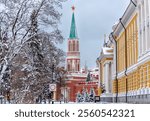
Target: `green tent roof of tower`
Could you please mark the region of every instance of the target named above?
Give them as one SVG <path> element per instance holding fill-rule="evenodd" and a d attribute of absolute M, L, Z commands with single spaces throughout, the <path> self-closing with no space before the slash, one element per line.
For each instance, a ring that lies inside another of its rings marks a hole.
<path fill-rule="evenodd" d="M 72 18 L 71 25 L 70 34 L 69 38 L 71 39 L 75 39 L 79 37 L 77 37 L 77 32 L 76 28 L 75 19 L 74 13 L 72 14 Z"/>

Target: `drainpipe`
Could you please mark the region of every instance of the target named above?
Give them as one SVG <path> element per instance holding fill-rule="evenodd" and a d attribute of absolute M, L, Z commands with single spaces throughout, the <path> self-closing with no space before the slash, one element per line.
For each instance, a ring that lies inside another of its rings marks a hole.
<path fill-rule="evenodd" d="M 131 0 L 131 1 L 136 8 L 137 6 L 135 2 L 132 1 L 134 0 Z"/>
<path fill-rule="evenodd" d="M 127 67 L 128 69 L 127 65 L 128 67 L 127 60 L 127 32 L 125 27 L 123 23 L 122 22 L 122 18 L 120 18 L 120 22 L 123 27 L 125 31 L 125 69 L 126 83 L 126 104 L 128 100 L 127 100 L 128 86 L 127 72 Z M 134 0 L 130 0 L 132 4 L 136 7 L 138 6 L 136 5 L 135 2 L 132 1 Z"/>
<path fill-rule="evenodd" d="M 117 59 L 118 61 L 117 56 L 117 42 L 113 34 L 113 31 L 111 34 L 116 46 L 115 53 L 116 53 L 115 57 L 116 55 L 116 104 L 118 101 L 118 77 L 117 79 L 118 71 Z"/>
<path fill-rule="evenodd" d="M 127 61 L 127 34 L 126 29 L 123 23 L 122 22 L 122 18 L 120 18 L 120 22 L 123 27 L 125 31 L 125 69 L 126 83 L 126 104 L 127 102 L 127 97 L 128 89 L 128 85 L 127 72 L 127 64 L 128 66 Z"/>

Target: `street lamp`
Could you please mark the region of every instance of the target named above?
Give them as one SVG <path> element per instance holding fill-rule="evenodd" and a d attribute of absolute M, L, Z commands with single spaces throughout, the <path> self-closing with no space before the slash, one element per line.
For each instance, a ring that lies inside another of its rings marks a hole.
<path fill-rule="evenodd" d="M 52 85 L 54 82 L 54 72 L 55 66 L 53 62 L 52 67 Z M 52 99 L 54 99 L 53 95 L 54 97 L 54 92 L 52 91 L 50 91 L 51 98 L 52 102 L 52 104 L 54 104 L 54 100 Z M 49 102 L 50 102 L 50 101 L 49 100 Z"/>

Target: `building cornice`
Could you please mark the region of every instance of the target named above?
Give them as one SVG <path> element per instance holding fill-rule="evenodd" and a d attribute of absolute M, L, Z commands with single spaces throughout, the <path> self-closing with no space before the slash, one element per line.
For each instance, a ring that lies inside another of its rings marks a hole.
<path fill-rule="evenodd" d="M 134 14 L 136 10 L 136 8 L 133 4 L 131 1 L 127 8 L 122 17 L 121 18 L 122 23 L 125 25 L 126 28 L 127 26 L 130 21 L 131 19 L 132 21 L 132 17 L 133 18 L 135 14 Z M 113 33 L 114 33 L 115 36 L 118 36 L 119 35 L 122 30 L 123 32 L 123 28 L 120 22 L 119 22 L 115 29 Z"/>

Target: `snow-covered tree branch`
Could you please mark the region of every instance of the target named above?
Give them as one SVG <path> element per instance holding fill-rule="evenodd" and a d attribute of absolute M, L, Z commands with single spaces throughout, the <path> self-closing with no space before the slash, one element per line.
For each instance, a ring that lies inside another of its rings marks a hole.
<path fill-rule="evenodd" d="M 1 5 L 0 12 L 0 75 L 1 95 L 5 95 L 11 92 L 11 97 L 15 103 L 35 103 L 35 98 L 39 95 L 37 94 L 43 95 L 44 86 L 52 82 L 51 80 L 53 75 L 51 72 L 55 73 L 55 69 L 60 66 L 64 61 L 64 52 L 56 47 L 56 43 L 59 43 L 63 41 L 63 38 L 59 29 L 58 26 L 61 16 L 60 12 L 58 10 L 62 7 L 61 5 L 64 0 L 0 0 L 0 7 Z M 52 66 L 56 67 L 53 69 Z"/>

